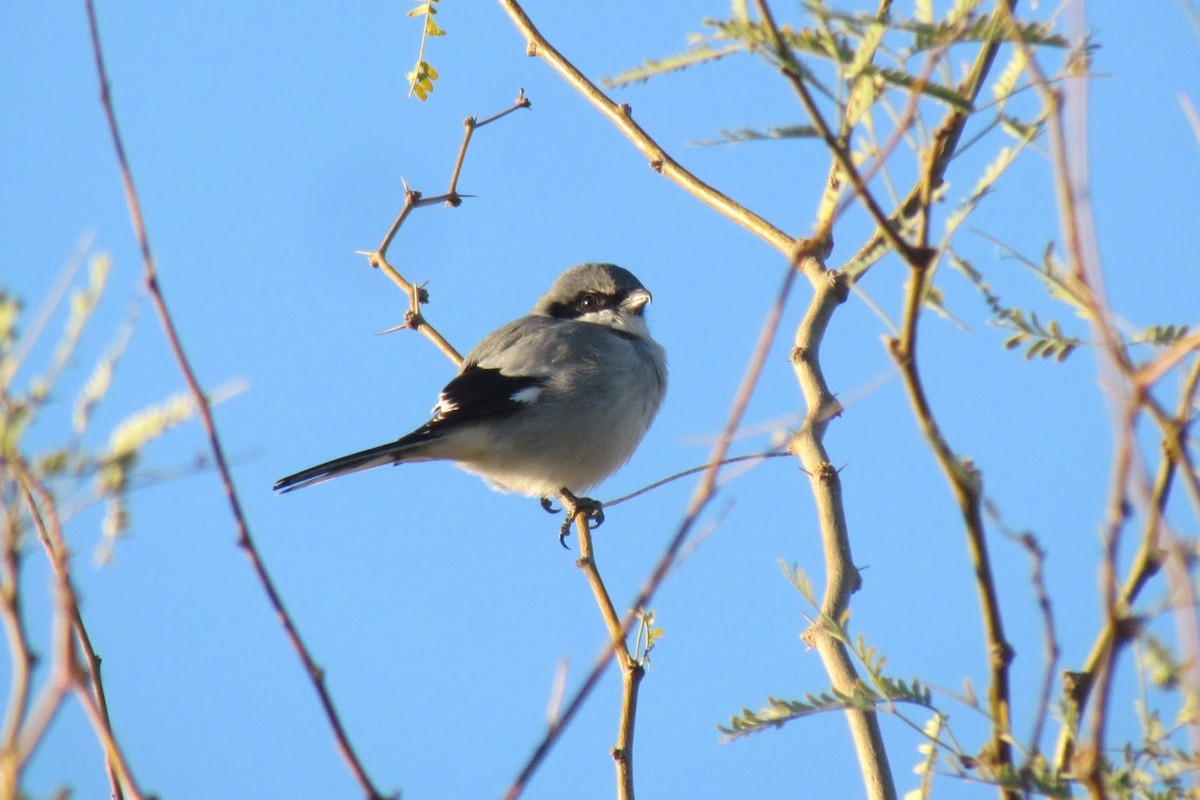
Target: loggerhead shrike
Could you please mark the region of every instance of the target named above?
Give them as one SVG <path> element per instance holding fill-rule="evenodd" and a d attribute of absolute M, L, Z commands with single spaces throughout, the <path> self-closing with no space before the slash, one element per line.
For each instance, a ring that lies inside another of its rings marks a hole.
<path fill-rule="evenodd" d="M 585 263 L 564 271 L 527 315 L 490 333 L 468 354 L 458 374 L 443 388 L 429 422 L 398 440 L 323 463 L 279 480 L 273 488 L 284 493 L 351 472 L 382 465 L 448 459 L 467 471 L 482 476 L 493 489 L 542 498 L 543 507 L 552 511 L 550 497 L 560 496 L 568 513 L 559 535 L 563 540 L 574 517 L 583 514 L 598 524 L 604 519 L 598 503 L 580 495 L 600 482 L 628 460 L 659 410 L 668 379 L 664 349 L 651 338 L 643 313 L 652 296 L 632 273 L 613 264 Z"/>

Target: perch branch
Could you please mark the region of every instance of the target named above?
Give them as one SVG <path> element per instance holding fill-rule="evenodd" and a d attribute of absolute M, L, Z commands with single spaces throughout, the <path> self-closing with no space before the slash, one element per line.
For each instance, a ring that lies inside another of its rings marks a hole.
<path fill-rule="evenodd" d="M 662 582 L 676 562 L 697 520 L 716 494 L 718 473 L 763 369 L 771 345 L 775 339 L 786 302 L 794 283 L 796 270 L 789 266 L 778 295 L 765 320 L 753 353 L 731 406 L 726 424 L 709 457 L 707 467 L 693 495 L 683 519 L 666 547 L 655 568 L 644 582 L 621 625 L 620 638 L 612 638 L 594 662 L 590 672 L 564 708 L 561 716 L 551 721 L 538 744 L 504 795 L 505 800 L 514 800 L 521 795 L 532 777 L 596 685 L 613 659 L 616 641 L 625 642 L 639 611 L 648 607 Z"/>

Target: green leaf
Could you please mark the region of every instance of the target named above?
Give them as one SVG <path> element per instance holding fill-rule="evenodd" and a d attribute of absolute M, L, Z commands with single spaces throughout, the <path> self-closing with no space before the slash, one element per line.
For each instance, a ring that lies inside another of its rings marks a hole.
<path fill-rule="evenodd" d="M 658 75 L 681 71 L 692 66 L 710 63 L 747 49 L 746 44 L 738 43 L 720 48 L 716 48 L 708 44 L 699 45 L 681 53 L 658 60 L 646 60 L 639 66 L 625 71 L 611 78 L 603 78 L 600 83 L 607 88 L 618 88 L 642 82 Z"/>
<path fill-rule="evenodd" d="M 992 86 L 992 93 L 997 101 L 998 111 L 1002 111 L 1017 82 L 1028 66 L 1028 61 L 1024 50 L 1020 48 L 1015 48 L 1012 53 L 1006 66 Z"/>
<path fill-rule="evenodd" d="M 1153 325 L 1148 327 L 1136 338 L 1134 342 L 1151 344 L 1157 346 L 1169 346 L 1188 334 L 1189 328 L 1188 324 L 1174 325 Z"/>
<path fill-rule="evenodd" d="M 73 428 L 76 434 L 82 436 L 86 430 L 88 422 L 94 409 L 104 397 L 111 385 L 115 365 L 123 354 L 131 336 L 132 328 L 129 324 L 122 329 L 103 357 L 94 366 L 91 374 L 77 397 L 72 417 Z"/>
<path fill-rule="evenodd" d="M 741 127 L 730 129 L 720 129 L 718 138 L 691 142 L 696 146 L 709 146 L 757 141 L 804 138 L 817 138 L 819 135 L 814 127 L 808 125 L 794 124 L 773 126 L 763 130 L 758 130 L 746 127 Z"/>
<path fill-rule="evenodd" d="M 969 98 L 954 90 L 932 81 L 920 81 L 917 77 L 901 71 L 889 68 L 871 67 L 866 71 L 878 75 L 891 84 L 911 90 L 915 89 L 924 94 L 941 101 L 954 109 L 969 113 L 975 109 Z"/>

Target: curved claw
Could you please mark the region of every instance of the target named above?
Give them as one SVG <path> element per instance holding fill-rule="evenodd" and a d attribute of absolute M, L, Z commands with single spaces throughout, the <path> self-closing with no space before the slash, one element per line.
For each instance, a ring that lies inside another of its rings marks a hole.
<path fill-rule="evenodd" d="M 554 509 L 553 501 L 548 497 L 544 497 L 540 499 L 541 508 L 551 514 L 556 514 L 563 509 Z"/>
<path fill-rule="evenodd" d="M 560 529 L 559 541 L 566 548 L 565 538 L 570 534 L 570 527 L 576 518 L 583 517 L 587 522 L 589 529 L 594 530 L 600 526 L 605 519 L 601 503 L 591 498 L 583 497 L 577 497 L 565 488 L 561 490 L 561 501 L 567 513 Z M 551 504 L 548 499 L 543 499 L 543 508 L 548 508 Z"/>

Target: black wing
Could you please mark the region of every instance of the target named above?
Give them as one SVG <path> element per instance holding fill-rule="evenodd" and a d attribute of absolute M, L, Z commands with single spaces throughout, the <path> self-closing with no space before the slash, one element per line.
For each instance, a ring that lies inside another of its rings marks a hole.
<path fill-rule="evenodd" d="M 505 375 L 499 369 L 482 367 L 472 362 L 443 388 L 433 419 L 424 427 L 431 431 L 485 418 L 509 415 L 528 407 L 536 400 L 546 382 L 546 378 L 539 376 L 517 376 Z"/>

